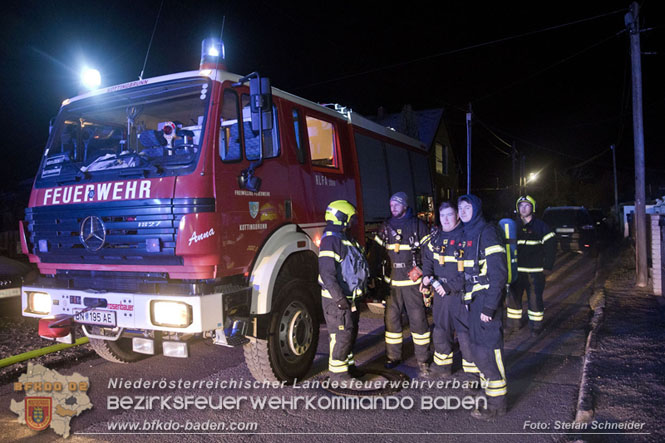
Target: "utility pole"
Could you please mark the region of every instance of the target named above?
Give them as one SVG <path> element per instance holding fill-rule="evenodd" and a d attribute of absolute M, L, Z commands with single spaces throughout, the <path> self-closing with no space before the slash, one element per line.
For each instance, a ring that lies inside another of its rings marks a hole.
<path fill-rule="evenodd" d="M 558 183 L 557 170 L 558 169 L 554 168 L 554 189 L 555 201 L 559 202 L 558 201 Z"/>
<path fill-rule="evenodd" d="M 466 114 L 466 119 L 467 141 L 467 189 L 466 193 L 469 194 L 471 193 L 471 146 L 472 130 L 471 132 L 472 124 L 472 106 L 469 102 L 469 110 Z"/>
<path fill-rule="evenodd" d="M 625 17 L 625 22 L 630 34 L 630 39 L 632 74 L 632 99 L 635 169 L 635 227 L 636 261 L 636 286 L 641 287 L 646 287 L 648 283 L 646 228 L 645 195 L 645 169 L 642 98 L 641 57 L 639 21 L 639 8 L 637 2 L 632 2 L 629 11 Z"/>
<path fill-rule="evenodd" d="M 616 157 L 615 153 L 616 147 L 614 144 L 611 147 L 613 163 L 614 190 L 614 201 L 615 215 L 617 219 L 619 229 L 621 230 L 622 224 L 621 216 L 620 216 L 618 208 L 618 187 L 617 180 L 616 161 Z"/>

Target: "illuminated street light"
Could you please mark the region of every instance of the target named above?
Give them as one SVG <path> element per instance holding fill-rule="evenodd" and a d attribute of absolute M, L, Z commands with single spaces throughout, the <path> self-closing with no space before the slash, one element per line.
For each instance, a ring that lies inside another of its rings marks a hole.
<path fill-rule="evenodd" d="M 98 70 L 87 68 L 83 68 L 81 75 L 81 82 L 84 87 L 90 90 L 94 90 L 98 88 L 101 84 L 101 76 Z"/>
<path fill-rule="evenodd" d="M 538 176 L 538 172 L 531 172 L 528 177 L 527 182 L 531 182 L 536 180 Z"/>

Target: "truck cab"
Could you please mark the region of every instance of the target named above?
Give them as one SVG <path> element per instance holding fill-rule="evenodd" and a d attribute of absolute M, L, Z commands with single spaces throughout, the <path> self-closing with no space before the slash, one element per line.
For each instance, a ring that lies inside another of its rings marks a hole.
<path fill-rule="evenodd" d="M 125 364 L 159 352 L 171 357 L 188 357 L 188 340 L 197 336 L 225 346 L 243 345 L 248 366 L 257 379 L 289 381 L 305 376 L 315 355 L 321 318 L 317 258 L 327 202 L 344 199 L 357 206 L 360 220 L 354 236 L 364 243 L 364 209 L 377 192 L 389 192 L 391 177 L 385 170 L 389 157 L 414 164 L 409 176 L 392 173 L 401 183 L 410 183 L 411 195 L 432 195 L 426 149 L 416 140 L 391 131 L 343 109 L 330 109 L 272 87 L 256 73 L 243 77 L 227 72 L 219 62 L 206 62 L 199 70 L 157 77 L 104 88 L 64 101 L 51 130 L 20 230 L 23 252 L 39 267 L 40 277 L 33 283 L 22 288 L 23 315 L 40 318 L 40 336 L 71 343 L 75 324 L 80 324 L 100 357 Z"/>

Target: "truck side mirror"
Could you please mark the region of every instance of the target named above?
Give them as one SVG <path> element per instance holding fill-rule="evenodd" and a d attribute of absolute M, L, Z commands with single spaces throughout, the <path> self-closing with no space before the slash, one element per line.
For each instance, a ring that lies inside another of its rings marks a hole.
<path fill-rule="evenodd" d="M 272 103 L 272 98 L 270 82 L 269 78 L 263 77 L 254 77 L 250 79 L 250 99 L 251 123 L 253 131 L 260 131 L 260 122 L 262 114 L 262 122 L 263 130 L 271 131 L 273 126 Z"/>

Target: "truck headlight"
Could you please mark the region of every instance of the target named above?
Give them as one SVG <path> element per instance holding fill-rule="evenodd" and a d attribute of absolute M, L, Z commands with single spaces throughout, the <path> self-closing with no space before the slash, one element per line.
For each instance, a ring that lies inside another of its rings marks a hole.
<path fill-rule="evenodd" d="M 33 313 L 47 315 L 51 313 L 52 303 L 52 298 L 50 294 L 41 292 L 28 292 L 28 310 Z"/>
<path fill-rule="evenodd" d="M 190 305 L 183 302 L 167 301 L 162 301 L 152 300 L 150 308 L 151 316 L 151 320 L 154 325 L 168 327 L 184 328 L 188 326 L 192 323 L 192 309 Z"/>

